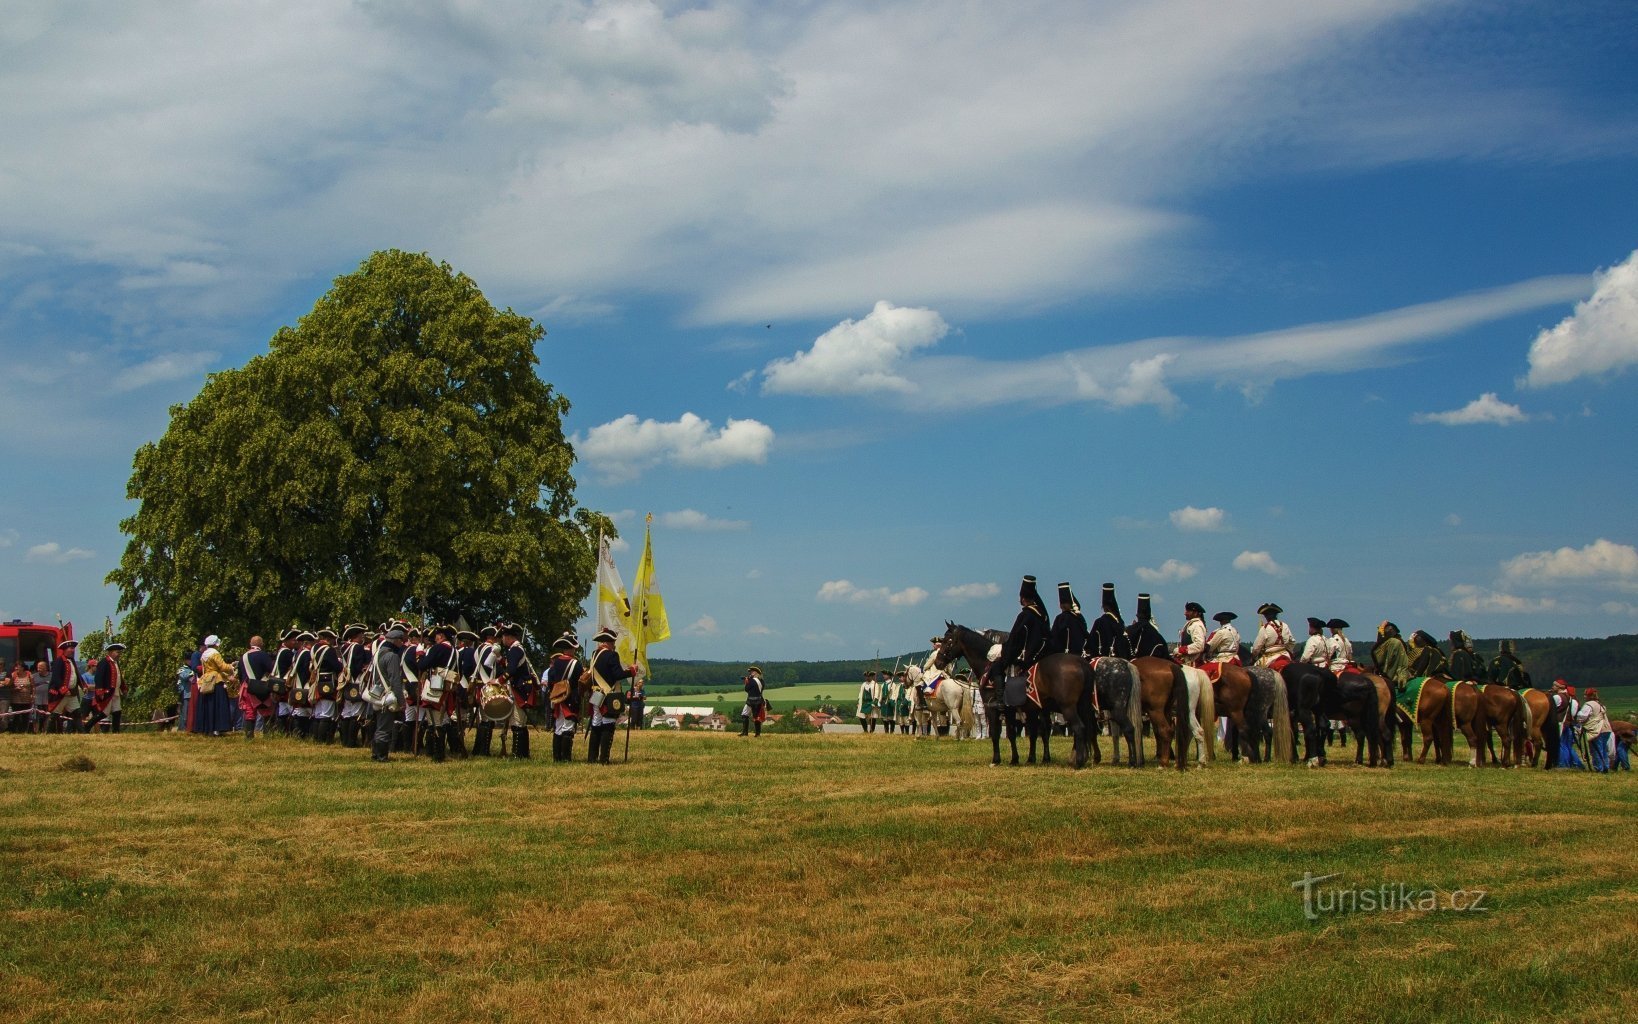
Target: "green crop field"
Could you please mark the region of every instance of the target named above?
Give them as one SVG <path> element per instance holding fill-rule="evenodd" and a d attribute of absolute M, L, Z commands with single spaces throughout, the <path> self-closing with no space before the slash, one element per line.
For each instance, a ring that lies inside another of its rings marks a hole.
<path fill-rule="evenodd" d="M 823 703 L 831 703 L 850 708 L 856 705 L 860 682 L 849 682 L 807 684 L 766 689 L 765 693 L 776 713 L 791 709 L 815 707 Z M 647 702 L 652 705 L 707 706 L 713 705 L 718 697 L 727 713 L 737 715 L 744 698 L 744 690 L 737 688 L 726 688 L 696 693 L 650 697 Z"/>
<path fill-rule="evenodd" d="M 0 845 L 6 870 L 0 1010 L 8 1021 L 541 1021 L 1251 1021 L 1462 1022 L 1630 1019 L 1638 904 L 1635 777 L 1404 765 L 1390 770 L 1217 764 L 1187 772 L 1054 766 L 991 769 L 979 744 L 876 737 L 635 733 L 629 765 L 503 761 L 369 763 L 362 753 L 301 743 L 126 734 L 120 736 L 0 737 Z M 95 770 L 63 771 L 65 758 L 84 754 Z"/>

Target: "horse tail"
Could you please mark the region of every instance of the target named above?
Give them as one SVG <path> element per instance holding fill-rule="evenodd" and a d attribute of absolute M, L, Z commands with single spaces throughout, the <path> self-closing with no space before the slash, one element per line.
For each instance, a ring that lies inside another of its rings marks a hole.
<path fill-rule="evenodd" d="M 1174 663 L 1172 667 L 1172 687 L 1168 703 L 1168 708 L 1174 719 L 1174 741 L 1176 745 L 1177 766 L 1180 772 L 1186 771 L 1187 754 L 1193 737 L 1190 721 L 1192 711 L 1188 694 L 1188 683 L 1182 665 Z"/>
<path fill-rule="evenodd" d="M 1368 692 L 1361 702 L 1361 733 L 1366 739 L 1367 745 L 1373 742 L 1379 743 L 1384 735 L 1378 693 L 1375 681 L 1372 677 L 1363 676 L 1368 686 Z"/>
<path fill-rule="evenodd" d="M 1273 674 L 1275 682 L 1273 689 L 1272 716 L 1274 755 L 1284 763 L 1290 764 L 1294 756 L 1294 739 L 1291 723 L 1289 701 L 1287 687 L 1283 674 L 1276 672 Z"/>
<path fill-rule="evenodd" d="M 1517 698 L 1517 706 L 1515 710 L 1513 729 L 1518 759 L 1522 760 L 1522 753 L 1525 743 L 1530 739 L 1532 723 L 1532 712 L 1528 701 L 1523 691 L 1515 691 Z"/>
<path fill-rule="evenodd" d="M 1133 731 L 1133 742 L 1137 748 L 1136 763 L 1141 767 L 1144 762 L 1143 724 L 1144 718 L 1141 674 L 1136 666 L 1130 661 L 1125 662 L 1129 680 L 1129 690 L 1127 704 L 1127 722 Z"/>
<path fill-rule="evenodd" d="M 1207 761 L 1215 761 L 1216 719 L 1214 688 L 1211 679 L 1200 672 L 1201 693 L 1198 703 L 1198 718 L 1204 733 L 1204 741 Z"/>
<path fill-rule="evenodd" d="M 973 689 L 962 686 L 960 704 L 958 715 L 962 727 L 966 732 L 966 738 L 973 738 L 976 734 L 976 721 L 973 711 Z"/>

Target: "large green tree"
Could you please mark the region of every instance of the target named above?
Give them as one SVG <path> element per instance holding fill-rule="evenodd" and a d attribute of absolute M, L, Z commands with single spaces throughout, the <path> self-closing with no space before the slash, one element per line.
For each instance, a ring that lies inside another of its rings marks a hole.
<path fill-rule="evenodd" d="M 120 526 L 130 539 L 110 582 L 119 586 L 130 677 L 147 689 L 172 678 L 178 657 L 208 631 L 238 647 L 252 634 L 419 612 L 438 620 L 514 618 L 540 637 L 557 633 L 578 618 L 595 573 L 597 531 L 615 532 L 605 516 L 575 505 L 572 450 L 560 422 L 570 403 L 537 375 L 534 345 L 545 332 L 528 318 L 492 307 L 472 280 L 421 254 L 384 250 L 341 278 L 294 327 L 280 328 L 263 354 L 240 368 L 212 374 L 193 401 L 173 408 L 167 433 L 136 451 L 127 495 L 140 505 Z"/>

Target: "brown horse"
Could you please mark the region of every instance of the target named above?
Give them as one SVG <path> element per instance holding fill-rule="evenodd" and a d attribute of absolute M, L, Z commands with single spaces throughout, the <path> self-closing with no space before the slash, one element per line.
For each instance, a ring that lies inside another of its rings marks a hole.
<path fill-rule="evenodd" d="M 1077 655 L 1051 654 L 1042 658 L 1034 668 L 1033 679 L 1040 703 L 1038 708 L 1025 705 L 1025 715 L 1029 730 L 1030 748 L 1029 763 L 1035 763 L 1035 743 L 1038 735 L 1043 745 L 1042 763 L 1050 763 L 1050 715 L 1055 712 L 1064 717 L 1072 740 L 1071 766 L 1078 769 L 1085 765 L 1089 750 L 1088 735 L 1093 722 L 1092 699 L 1092 673 L 1089 665 Z M 964 657 L 981 678 L 986 678 L 991 666 L 988 657 L 992 637 L 947 621 L 947 630 L 939 641 L 934 666 L 943 668 L 954 662 L 955 654 Z M 993 764 L 1000 762 L 999 729 L 1004 712 L 1009 716 L 1008 738 L 1012 748 L 1012 764 L 1018 764 L 1016 741 L 1016 710 L 1003 707 L 1004 691 L 999 682 L 985 690 L 985 709 L 992 728 Z"/>
<path fill-rule="evenodd" d="M 1543 734 L 1543 725 L 1549 721 L 1553 710 L 1549 693 L 1531 687 L 1522 691 L 1529 711 L 1529 735 L 1527 741 L 1530 764 L 1532 768 L 1536 767 L 1545 749 L 1545 740 Z"/>
<path fill-rule="evenodd" d="M 1144 714 L 1153 729 L 1157 744 L 1157 758 L 1163 768 L 1170 764 L 1174 740 L 1176 744 L 1177 765 L 1180 771 L 1185 769 L 1188 745 L 1193 739 L 1187 724 L 1188 707 L 1187 682 L 1182 673 L 1182 666 L 1171 660 L 1150 656 L 1132 659 L 1132 665 L 1138 670 L 1142 687 Z"/>
<path fill-rule="evenodd" d="M 1434 748 L 1436 765 L 1447 765 L 1451 762 L 1453 746 L 1453 720 L 1451 712 L 1451 688 L 1447 677 L 1436 675 L 1425 678 L 1420 692 L 1414 722 L 1399 708 L 1397 713 L 1402 714 L 1402 750 L 1406 761 L 1412 757 L 1412 728 L 1419 729 L 1424 740 L 1417 763 L 1425 763 L 1429 748 Z"/>
<path fill-rule="evenodd" d="M 1529 704 L 1519 692 L 1500 684 L 1488 684 L 1480 689 L 1479 731 L 1488 751 L 1492 730 L 1501 735 L 1502 751 L 1499 763 L 1502 768 L 1524 763 L 1524 747 L 1531 730 L 1531 714 Z"/>
<path fill-rule="evenodd" d="M 1244 753 L 1254 764 L 1261 761 L 1260 741 L 1267 730 L 1269 707 L 1258 707 L 1260 702 L 1254 699 L 1258 689 L 1250 672 L 1241 665 L 1221 662 L 1217 677 L 1212 683 L 1216 715 L 1229 718 L 1233 760 L 1239 761 Z M 1201 722 L 1202 728 L 1214 729 L 1214 723 Z"/>
<path fill-rule="evenodd" d="M 1480 698 L 1479 687 L 1470 681 L 1463 680 L 1450 684 L 1450 704 L 1452 721 L 1455 728 L 1463 734 L 1470 748 L 1469 766 L 1479 766 L 1482 762 L 1483 741 L 1479 730 L 1480 714 Z"/>
<path fill-rule="evenodd" d="M 1356 742 L 1356 764 L 1364 764 L 1366 748 L 1370 748 L 1370 767 L 1377 767 L 1379 762 L 1385 767 L 1393 767 L 1393 740 L 1397 722 L 1393 687 L 1384 677 L 1372 672 L 1345 673 L 1338 679 L 1339 689 L 1344 689 L 1349 677 L 1355 675 L 1361 676 L 1371 688 L 1370 693 L 1374 695 L 1374 716 L 1364 705 L 1371 697 L 1362 697 L 1356 700 L 1341 699 L 1340 706 L 1349 716 L 1348 720 L 1355 730 Z M 1368 722 L 1374 717 L 1377 724 L 1375 732 L 1371 734 Z"/>

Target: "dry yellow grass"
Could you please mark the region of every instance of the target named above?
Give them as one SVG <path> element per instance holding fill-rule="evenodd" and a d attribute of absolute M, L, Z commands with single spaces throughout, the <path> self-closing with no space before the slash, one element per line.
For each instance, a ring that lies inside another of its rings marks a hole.
<path fill-rule="evenodd" d="M 1217 765 L 1205 771 L 985 767 L 987 747 L 901 738 L 680 734 L 636 735 L 629 766 L 502 762 L 369 764 L 362 751 L 174 736 L 3 737 L 0 852 L 9 869 L 0 1009 L 12 1021 L 342 1020 L 407 1022 L 464 1020 L 775 1021 L 1384 1020 L 1622 1019 L 1617 1004 L 1586 1000 L 1587 990 L 1631 985 L 1638 870 L 1632 777 L 1406 766 L 1387 771 Z M 1488 913 L 1354 913 L 1307 921 L 1291 883 L 1305 872 L 1340 872 L 1350 885 L 1488 890 Z M 96 761 L 86 774 L 56 767 L 75 753 Z"/>

